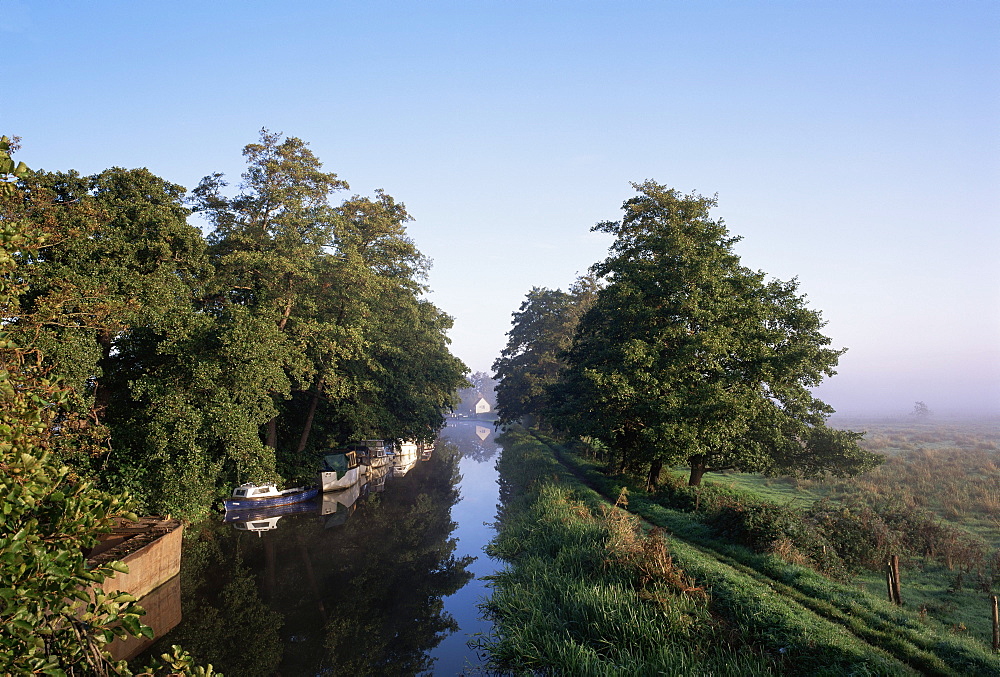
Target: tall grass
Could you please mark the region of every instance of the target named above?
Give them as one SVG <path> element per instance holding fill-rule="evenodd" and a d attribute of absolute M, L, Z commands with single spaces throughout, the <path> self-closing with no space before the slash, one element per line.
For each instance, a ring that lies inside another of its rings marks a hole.
<path fill-rule="evenodd" d="M 713 600 L 752 638 L 761 619 L 766 619 L 759 641 L 772 637 L 773 628 L 810 628 L 806 635 L 821 646 L 828 642 L 823 660 L 849 662 L 856 645 L 837 646 L 835 640 L 822 634 L 831 627 L 821 623 L 814 628 L 816 614 L 839 626 L 835 632 L 847 630 L 858 639 L 883 649 L 924 674 L 1000 674 L 1000 661 L 979 642 L 953 634 L 939 624 L 910 611 L 900 609 L 853 586 L 828 579 L 812 569 L 790 563 L 773 554 L 755 552 L 730 536 L 720 540 L 718 530 L 694 517 L 663 506 L 664 500 L 675 501 L 679 498 L 669 492 L 650 495 L 633 487 L 629 508 L 652 523 L 669 529 L 675 536 L 670 545 L 677 562 L 700 583 L 710 581 Z M 577 456 L 564 454 L 560 457 L 605 497 L 619 494 L 623 478 L 608 478 Z M 722 490 L 723 504 L 732 507 L 738 492 Z M 797 665 L 806 665 L 812 656 L 807 653 L 797 659 Z M 777 634 L 794 639 L 795 632 L 782 630 Z M 756 599 L 769 600 L 768 608 L 761 609 Z M 838 663 L 838 669 L 847 669 L 847 663 Z"/>
<path fill-rule="evenodd" d="M 1000 428 L 997 422 L 943 422 L 939 423 L 910 421 L 906 422 L 859 424 L 868 434 L 862 443 L 867 449 L 886 455 L 886 463 L 858 478 L 841 480 L 823 479 L 813 483 L 817 490 L 839 496 L 891 496 L 907 505 L 927 509 L 950 521 L 975 526 L 977 522 L 994 523 L 1000 516 Z M 1000 535 L 994 530 L 994 547 L 1000 546 Z"/>
<path fill-rule="evenodd" d="M 507 498 L 491 553 L 508 561 L 508 568 L 492 580 L 493 594 L 484 608 L 494 621 L 495 635 L 480 642 L 489 655 L 492 669 L 547 674 L 884 674 L 916 674 L 912 668 L 775 589 L 775 582 L 761 579 L 753 570 L 672 537 L 667 544 L 659 533 L 642 536 L 633 520 L 602 506 L 601 498 L 560 467 L 544 445 L 519 433 L 508 433 L 500 463 Z M 947 670 L 929 670 L 929 674 L 946 674 Z"/>
<path fill-rule="evenodd" d="M 508 562 L 507 568 L 491 579 L 492 595 L 482 608 L 494 622 L 494 634 L 477 642 L 488 656 L 488 669 L 519 673 L 582 675 L 773 675 L 777 663 L 746 643 L 734 640 L 739 635 L 711 614 L 707 594 L 675 565 L 661 533 L 642 534 L 635 518 L 618 509 L 585 502 L 559 479 L 567 479 L 544 447 L 524 436 L 515 441 L 508 435 L 499 465 L 506 482 L 506 498 L 497 534 L 489 553 Z"/>

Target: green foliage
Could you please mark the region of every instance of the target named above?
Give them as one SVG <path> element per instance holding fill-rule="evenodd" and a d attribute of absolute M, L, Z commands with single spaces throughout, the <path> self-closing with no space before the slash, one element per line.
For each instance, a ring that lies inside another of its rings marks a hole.
<path fill-rule="evenodd" d="M 181 675 L 193 677 L 223 677 L 223 673 L 215 671 L 210 663 L 205 667 L 196 665 L 191 654 L 178 645 L 171 645 L 171 652 L 161 654 L 158 659 L 152 659 L 142 672 L 141 676 L 150 675 Z"/>
<path fill-rule="evenodd" d="M 118 444 L 107 479 L 122 487 L 145 486 L 144 493 L 150 506 L 162 512 L 191 516 L 202 514 L 232 481 L 276 481 L 274 452 L 264 447 L 259 429 L 276 414 L 272 392 L 288 392 L 291 387 L 279 361 L 274 359 L 286 346 L 273 322 L 256 317 L 238 306 L 212 317 L 205 314 L 191 315 L 183 324 L 178 321 L 169 337 L 156 346 L 157 358 L 131 380 L 128 398 L 115 406 L 115 440 Z M 128 354 L 142 353 L 143 334 L 135 333 L 120 343 Z"/>
<path fill-rule="evenodd" d="M 96 490 L 92 482 L 80 478 L 52 455 L 55 442 L 71 443 L 75 432 L 64 413 L 71 403 L 71 392 L 48 374 L 38 348 L 19 343 L 7 325 L 0 329 L 0 672 L 7 674 L 131 674 L 124 663 L 111 663 L 104 649 L 115 637 L 151 636 L 151 630 L 139 622 L 143 611 L 130 594 L 102 591 L 98 586 L 128 568 L 120 561 L 89 568 L 84 555 L 121 519 L 135 520 L 131 499 Z M 34 255 L 45 240 L 43 233 L 30 234 L 25 220 L 4 219 L 0 223 L 0 317 L 14 317 L 24 285 L 14 283 L 21 271 L 15 269 L 16 259 Z"/>
<path fill-rule="evenodd" d="M 7 195 L 13 195 L 16 191 L 15 181 L 23 178 L 28 175 L 30 171 L 23 161 L 15 164 L 9 153 L 16 148 L 15 147 L 17 140 L 16 136 L 13 141 L 6 136 L 0 137 L 0 194 Z"/>
<path fill-rule="evenodd" d="M 144 632 L 139 622 L 141 611 L 132 596 L 88 591 L 117 572 L 111 564 L 88 570 L 83 552 L 97 544 L 99 534 L 111 532 L 115 515 L 128 514 L 129 502 L 98 491 L 89 483 L 72 479 L 68 468 L 55 464 L 38 439 L 37 424 L 48 425 L 48 421 L 36 416 L 38 403 L 27 398 L 18 401 L 11 397 L 10 379 L 0 380 L 0 395 L 5 409 L 0 428 L 0 488 L 2 516 L 0 530 L 0 669 L 18 674 L 66 669 L 75 666 L 103 669 L 108 663 L 101 651 L 115 637 Z"/>
<path fill-rule="evenodd" d="M 109 565 L 88 571 L 83 552 L 97 543 L 99 534 L 110 532 L 116 516 L 130 513 L 129 502 L 94 490 L 91 484 L 73 477 L 69 469 L 55 462 L 49 449 L 58 410 L 69 400 L 66 390 L 47 377 L 36 350 L 18 344 L 4 326 L 0 335 L 0 544 L 0 669 L 11 674 L 54 673 L 75 666 L 103 669 L 107 662 L 102 653 L 103 646 L 126 628 L 139 630 L 139 612 L 131 596 L 90 593 L 88 589 L 116 573 Z M 17 300 L 15 256 L 39 247 L 40 237 L 31 238 L 23 221 L 0 221 L 0 316 L 8 317 Z"/>
<path fill-rule="evenodd" d="M 859 433 L 831 429 L 824 423 L 833 409 L 812 396 L 810 389 L 832 374 L 842 351 L 829 348 L 819 313 L 808 308 L 796 281 L 765 280 L 764 274 L 744 267 L 732 247 L 739 239 L 731 236 L 722 221 L 710 218 L 715 199 L 683 194 L 650 181 L 635 186 L 640 195 L 625 202 L 622 221 L 599 223 L 594 229 L 616 236 L 608 258 L 592 269 L 608 282 L 578 325 L 565 372 L 551 394 L 550 415 L 571 434 L 598 438 L 616 451 L 621 467 L 649 467 L 649 483 L 653 486 L 663 465 L 689 464 L 692 484 L 699 484 L 703 473 L 728 469 L 780 472 L 809 476 L 825 471 L 851 475 L 877 465 L 879 458 L 858 447 Z"/>
<path fill-rule="evenodd" d="M 936 519 L 927 511 L 905 505 L 897 501 L 875 501 L 868 503 L 859 500 L 847 501 L 836 507 L 825 500 L 815 504 L 806 514 L 809 518 L 818 522 L 842 556 L 856 568 L 864 567 L 874 570 L 881 568 L 889 555 L 894 554 L 938 561 L 950 568 L 958 566 L 968 571 L 985 566 L 989 547 L 981 538 Z"/>
<path fill-rule="evenodd" d="M 818 501 L 805 514 L 806 518 L 817 525 L 848 568 L 853 571 L 865 568 L 873 570 L 882 570 L 888 557 L 893 554 L 900 554 L 899 537 L 871 507 L 862 505 L 834 505 L 827 501 Z"/>
<path fill-rule="evenodd" d="M 284 370 L 287 386 L 268 389 L 275 411 L 267 422 L 266 442 L 281 467 L 290 472 L 309 466 L 310 452 L 357 438 L 431 439 L 443 423 L 443 410 L 450 405 L 452 392 L 463 383 L 464 365 L 448 353 L 446 332 L 452 321 L 431 304 L 419 298 L 429 264 L 406 234 L 405 225 L 411 218 L 404 205 L 380 190 L 373 199 L 354 196 L 335 207 L 328 201 L 333 192 L 348 187 L 332 173 L 321 172 L 321 164 L 301 140 L 263 131 L 260 143 L 246 146 L 248 165 L 240 195 L 227 199 L 221 174 L 206 177 L 194 192 L 198 210 L 216 226 L 209 239 L 218 272 L 213 302 L 223 308 L 242 307 L 254 318 L 274 324 L 277 334 L 270 362 Z"/>
<path fill-rule="evenodd" d="M 547 389 L 557 382 L 565 366 L 564 353 L 571 347 L 574 332 L 581 316 L 593 304 L 599 286 L 593 275 L 579 278 L 568 292 L 535 287 L 527 294 L 518 311 L 513 314 L 507 345 L 493 364 L 494 375 L 500 382 L 496 389 L 498 420 L 501 424 L 512 423 L 528 416 L 540 417 L 548 404 Z"/>
<path fill-rule="evenodd" d="M 76 433 L 71 446 L 58 439 L 54 452 L 81 474 L 100 480 L 105 487 L 132 490 L 143 508 L 189 515 L 163 494 L 179 497 L 186 488 L 158 478 L 165 449 L 184 458 L 182 465 L 194 491 L 215 478 L 199 471 L 207 459 L 191 458 L 186 411 L 175 406 L 163 407 L 154 415 L 143 400 L 143 378 L 164 369 L 174 343 L 188 337 L 193 326 L 211 319 L 197 312 L 195 301 L 210 271 L 201 234 L 185 220 L 189 212 L 182 204 L 184 190 L 143 170 L 112 169 L 87 179 L 71 174 L 36 173 L 24 182 L 26 198 L 9 206 L 9 213 L 32 223 L 46 236 L 46 246 L 22 255 L 25 292 L 10 327 L 17 336 L 30 337 L 45 355 L 46 365 L 71 388 L 72 401 L 59 425 Z M 169 388 L 172 400 L 182 399 L 184 380 Z"/>
<path fill-rule="evenodd" d="M 186 220 L 191 215 L 184 189 L 142 170 L 113 168 L 87 178 L 74 173 L 17 172 L 19 191 L 0 193 L 0 223 L 24 221 L 45 243 L 12 255 L 23 265 L 16 280 L 21 294 L 3 316 L 10 335 L 39 347 L 45 367 L 69 389 L 57 423 L 64 434 L 51 440 L 52 455 L 103 488 L 130 492 L 144 510 L 197 519 L 235 483 L 305 479 L 317 470 L 316 452 L 358 438 L 433 439 L 467 368 L 447 350 L 451 318 L 421 297 L 429 264 L 405 233 L 410 217 L 403 204 L 379 190 L 373 198 L 355 196 L 335 206 L 330 197 L 348 185 L 327 171 L 302 140 L 262 131 L 260 141 L 244 148 L 247 165 L 238 194 L 229 197 L 222 175 L 210 175 L 193 192 L 193 207 L 215 227 L 207 239 Z"/>

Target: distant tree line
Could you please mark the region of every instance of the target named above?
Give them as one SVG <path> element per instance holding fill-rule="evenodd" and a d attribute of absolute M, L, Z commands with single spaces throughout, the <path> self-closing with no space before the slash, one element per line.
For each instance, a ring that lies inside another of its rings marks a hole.
<path fill-rule="evenodd" d="M 676 191 L 651 181 L 634 185 L 638 195 L 624 202 L 622 220 L 597 224 L 593 229 L 615 236 L 607 259 L 597 264 L 567 292 L 534 287 L 513 317 L 507 345 L 493 366 L 497 380 L 498 417 L 502 423 L 526 419 L 585 440 L 605 452 L 612 470 L 645 473 L 648 488 L 655 488 L 665 467 L 684 465 L 690 469 L 689 484 L 698 485 L 705 473 L 727 470 L 813 475 L 825 471 L 849 475 L 874 467 L 882 459 L 857 445 L 862 434 L 828 427 L 827 420 L 834 410 L 811 393 L 811 389 L 833 373 L 843 350 L 832 349 L 819 312 L 809 308 L 796 280 L 778 281 L 743 266 L 732 247 L 740 238 L 731 236 L 723 221 L 710 216 L 716 199 Z"/>
<path fill-rule="evenodd" d="M 496 409 L 496 395 L 494 391 L 496 381 L 486 372 L 477 371 L 469 375 L 465 386 L 457 391 L 457 402 L 454 413 L 465 415 L 474 414 L 478 402 L 482 397 L 489 405 L 491 410 Z"/>
<path fill-rule="evenodd" d="M 221 174 L 209 175 L 190 193 L 144 169 L 112 168 L 90 177 L 68 172 L 23 171 L 0 197 L 0 225 L 32 233 L 33 247 L 10 246 L 14 265 L 2 282 L 19 288 L 4 310 L 4 334 L 38 352 L 41 370 L 65 386 L 49 445 L 54 458 L 105 489 L 131 493 L 141 510 L 194 517 L 239 482 L 303 478 L 315 470 L 316 452 L 358 438 L 434 439 L 467 369 L 448 349 L 451 318 L 424 298 L 429 263 L 406 234 L 406 207 L 384 192 L 333 200 L 348 184 L 327 171 L 302 140 L 262 130 L 259 142 L 245 146 L 246 170 L 232 191 Z M 194 212 L 211 226 L 207 236 L 187 221 Z"/>

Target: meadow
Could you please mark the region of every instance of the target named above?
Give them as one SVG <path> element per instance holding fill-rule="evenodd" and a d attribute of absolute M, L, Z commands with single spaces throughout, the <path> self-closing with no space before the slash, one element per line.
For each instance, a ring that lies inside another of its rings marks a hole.
<path fill-rule="evenodd" d="M 866 431 L 863 446 L 886 457 L 884 464 L 872 471 L 854 478 L 826 477 L 803 479 L 731 473 L 715 476 L 714 485 L 747 491 L 778 504 L 807 510 L 821 500 L 842 508 L 869 509 L 917 518 L 924 536 L 938 536 L 937 544 L 929 537 L 922 543 L 891 542 L 891 547 L 903 557 L 902 585 L 904 605 L 943 623 L 957 633 L 967 633 L 983 641 L 990 641 L 989 596 L 1000 593 L 1000 421 L 979 419 L 922 420 L 910 419 L 834 419 L 838 427 Z M 853 572 L 852 579 L 871 593 L 886 595 L 881 568 L 869 567 Z"/>

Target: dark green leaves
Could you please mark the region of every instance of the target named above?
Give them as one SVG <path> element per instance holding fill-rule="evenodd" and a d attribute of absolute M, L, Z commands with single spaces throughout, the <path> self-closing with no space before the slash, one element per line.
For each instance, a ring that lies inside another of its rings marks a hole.
<path fill-rule="evenodd" d="M 73 228 L 80 225 L 75 208 L 58 203 L 72 184 L 79 188 L 78 176 L 68 175 L 57 190 L 36 180 L 34 190 L 12 197 L 9 190 L 0 196 L 0 280 L 19 282 L 0 287 L 0 425 L 0 663 L 0 674 L 131 674 L 124 663 L 112 664 L 103 653 L 105 645 L 117 636 L 152 634 L 138 622 L 141 611 L 132 595 L 103 593 L 99 586 L 118 571 L 128 571 L 122 563 L 88 569 L 84 554 L 98 543 L 99 535 L 110 532 L 117 519 L 134 518 L 132 500 L 104 492 L 57 460 L 55 450 L 85 446 L 86 431 L 72 415 L 72 388 L 51 375 L 55 368 L 45 361 L 38 345 L 25 339 L 53 338 L 45 330 L 53 324 L 85 333 L 75 281 L 57 278 L 58 256 L 68 254 L 54 246 L 43 252 L 39 247 L 47 235 L 61 232 L 69 242 L 75 237 L 93 243 Z M 5 137 L 0 146 L 4 154 L 11 148 Z M 33 316 L 24 313 L 24 304 L 39 312 Z M 60 298 L 60 303 L 47 303 L 43 297 Z M 43 195 L 44 203 L 32 204 L 31 199 Z M 21 261 L 33 264 L 15 270 Z"/>
<path fill-rule="evenodd" d="M 635 186 L 639 194 L 623 203 L 623 220 L 598 224 L 595 229 L 616 235 L 607 259 L 593 267 L 608 283 L 579 324 L 567 359 L 569 367 L 550 393 L 550 409 L 570 432 L 597 437 L 617 452 L 624 467 L 651 467 L 651 483 L 663 464 L 690 464 L 694 484 L 704 472 L 733 468 L 748 471 L 775 471 L 811 474 L 825 470 L 856 473 L 878 461 L 857 446 L 858 434 L 829 430 L 824 423 L 833 409 L 811 395 L 811 388 L 833 373 L 842 350 L 830 349 L 819 313 L 807 307 L 795 281 L 765 280 L 764 274 L 744 267 L 732 248 L 735 241 L 722 221 L 710 218 L 716 199 L 688 195 L 649 181 Z"/>
<path fill-rule="evenodd" d="M 556 382 L 565 367 L 564 354 L 570 348 L 578 321 L 585 311 L 592 305 L 598 290 L 597 280 L 592 276 L 578 278 L 569 293 L 537 287 L 532 289 L 513 317 L 507 345 L 493 365 L 496 377 L 500 382 L 497 388 L 497 405 L 500 423 L 516 422 L 525 416 L 540 416 L 549 404 L 547 389 Z"/>

